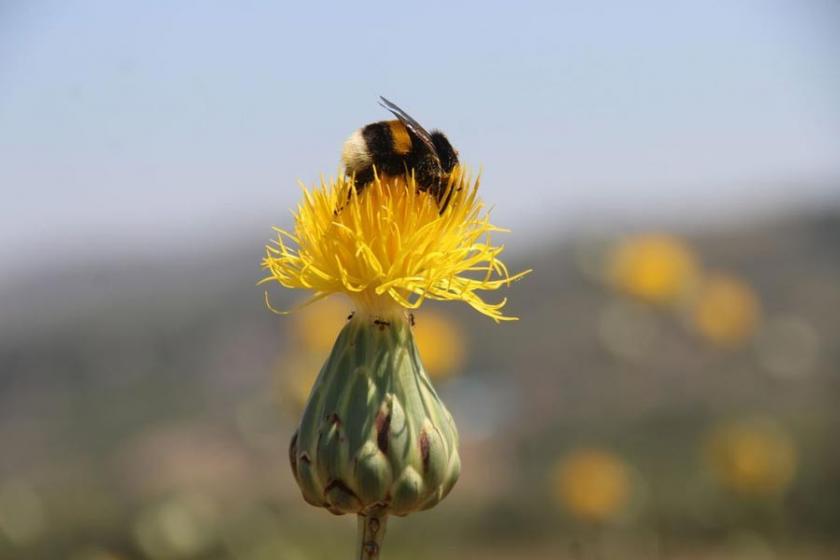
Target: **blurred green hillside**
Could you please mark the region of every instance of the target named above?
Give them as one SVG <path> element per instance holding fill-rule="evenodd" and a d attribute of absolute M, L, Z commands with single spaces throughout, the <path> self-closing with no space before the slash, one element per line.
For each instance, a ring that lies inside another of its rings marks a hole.
<path fill-rule="evenodd" d="M 436 381 L 462 432 L 463 476 L 450 497 L 433 511 L 393 521 L 385 547 L 386 558 L 722 558 L 771 559 L 840 557 L 840 445 L 840 210 L 835 208 L 714 231 L 672 232 L 664 236 L 664 258 L 652 251 L 654 280 L 672 275 L 684 290 L 662 296 L 635 288 L 632 265 L 628 285 L 607 273 L 618 246 L 635 236 L 583 235 L 507 254 L 511 270 L 535 268 L 532 274 L 506 291 L 516 323 L 498 325 L 460 305 L 427 305 L 415 315 L 422 326 L 425 314 L 444 313 L 462 336 L 467 353 L 457 370 Z M 42 269 L 5 286 L 0 297 L 0 559 L 201 559 L 336 558 L 352 549 L 355 520 L 329 515 L 302 502 L 285 458 L 301 401 L 290 387 L 307 383 L 298 364 L 321 362 L 321 353 L 302 360 L 298 319 L 268 313 L 258 281 L 261 239 L 222 249 L 141 259 L 122 256 L 55 270 L 46 259 Z M 291 308 L 294 294 L 271 289 L 273 307 Z M 346 313 L 342 307 L 333 314 L 340 325 Z"/>

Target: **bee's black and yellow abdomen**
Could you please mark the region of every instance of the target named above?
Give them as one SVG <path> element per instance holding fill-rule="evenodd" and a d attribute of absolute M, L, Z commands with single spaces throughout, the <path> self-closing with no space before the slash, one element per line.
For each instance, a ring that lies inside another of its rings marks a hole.
<path fill-rule="evenodd" d="M 368 150 L 371 155 L 371 167 L 375 165 L 377 172 L 381 175 L 401 175 L 412 168 L 412 139 L 402 123 L 398 121 L 384 121 L 366 126 L 362 131 L 362 135 Z M 369 177 L 357 173 L 357 184 L 364 184 L 373 179 L 373 169 L 368 169 Z"/>
<path fill-rule="evenodd" d="M 374 179 L 374 167 L 379 176 L 394 175 L 401 175 L 414 167 L 413 163 L 417 159 L 413 154 L 418 143 L 402 122 L 396 120 L 372 123 L 355 132 L 345 143 L 342 158 L 347 174 L 355 175 L 357 188 L 362 188 Z"/>
<path fill-rule="evenodd" d="M 421 190 L 428 192 L 440 201 L 442 197 L 448 171 L 443 169 L 437 154 L 400 120 L 374 122 L 355 132 L 345 143 L 342 158 L 346 173 L 355 177 L 355 185 L 358 192 L 374 179 L 375 172 L 379 177 L 400 176 L 412 172 Z"/>
<path fill-rule="evenodd" d="M 390 132 L 393 151 L 396 155 L 404 156 L 412 150 L 414 143 L 405 124 L 398 120 L 387 121 Z"/>

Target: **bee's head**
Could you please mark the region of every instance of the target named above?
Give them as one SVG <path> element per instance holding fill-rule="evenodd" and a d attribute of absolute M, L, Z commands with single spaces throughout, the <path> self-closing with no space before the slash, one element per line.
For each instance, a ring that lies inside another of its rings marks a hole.
<path fill-rule="evenodd" d="M 439 159 L 444 172 L 449 173 L 458 163 L 458 152 L 452 146 L 444 134 L 439 131 L 433 131 L 430 135 L 432 142 L 434 145 Z"/>

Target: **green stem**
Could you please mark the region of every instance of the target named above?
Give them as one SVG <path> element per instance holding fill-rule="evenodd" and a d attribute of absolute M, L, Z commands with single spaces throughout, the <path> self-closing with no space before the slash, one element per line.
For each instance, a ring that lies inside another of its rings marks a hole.
<path fill-rule="evenodd" d="M 384 540 L 387 518 L 387 514 L 381 510 L 374 510 L 365 515 L 358 514 L 358 538 L 359 554 L 358 558 L 361 560 L 378 560 L 380 556 L 381 547 Z"/>

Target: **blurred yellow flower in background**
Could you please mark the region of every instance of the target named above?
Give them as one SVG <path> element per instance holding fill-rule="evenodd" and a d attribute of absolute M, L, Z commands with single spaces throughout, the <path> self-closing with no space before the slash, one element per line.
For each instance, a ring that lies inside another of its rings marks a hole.
<path fill-rule="evenodd" d="M 467 337 L 461 325 L 448 313 L 433 308 L 414 313 L 416 317 L 414 332 L 415 339 L 423 364 L 431 378 L 436 381 L 447 379 L 460 373 L 467 355 Z"/>
<path fill-rule="evenodd" d="M 677 237 L 667 234 L 652 233 L 625 237 L 614 247 L 607 258 L 606 271 L 607 279 L 619 290 L 652 303 L 665 304 L 676 301 L 689 290 L 696 280 L 699 268 L 695 255 L 691 248 Z"/>
<path fill-rule="evenodd" d="M 298 312 L 291 314 L 290 336 L 292 341 L 278 358 L 275 368 L 277 382 L 276 389 L 279 401 L 295 415 L 302 411 L 321 366 L 328 356 L 338 333 L 346 322 L 352 308 L 348 300 L 338 297 L 328 297 L 301 307 Z"/>
<path fill-rule="evenodd" d="M 348 316 L 352 310 L 352 306 L 349 300 L 338 297 L 328 297 L 305 306 L 290 316 L 293 320 L 292 326 L 294 339 L 308 352 L 312 352 L 322 355 L 322 362 L 332 348 L 339 332 L 346 322 Z"/>
<path fill-rule="evenodd" d="M 715 430 L 708 440 L 706 452 L 708 462 L 719 483 L 739 494 L 747 496 L 774 496 L 788 488 L 795 475 L 797 462 L 796 450 L 792 439 L 787 432 L 770 419 L 749 419 L 725 425 Z"/>
<path fill-rule="evenodd" d="M 614 518 L 621 513 L 629 501 L 631 493 L 631 479 L 628 467 L 617 455 L 605 450 L 591 448 L 576 450 L 556 463 L 552 472 L 552 488 L 554 500 L 577 518 L 585 521 L 600 522 Z"/>
<path fill-rule="evenodd" d="M 753 289 L 744 281 L 734 276 L 724 273 L 713 273 L 703 279 L 692 301 L 691 319 L 695 329 L 703 336 L 713 342 L 724 345 L 736 345 L 745 341 L 755 332 L 760 318 L 760 303 Z"/>

